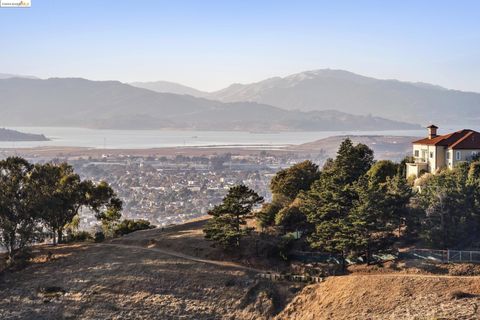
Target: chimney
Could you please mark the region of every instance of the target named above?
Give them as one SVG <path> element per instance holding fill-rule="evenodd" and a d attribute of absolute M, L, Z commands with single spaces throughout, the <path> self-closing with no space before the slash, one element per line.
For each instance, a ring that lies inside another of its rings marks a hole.
<path fill-rule="evenodd" d="M 431 125 L 427 127 L 428 129 L 428 137 L 429 139 L 433 139 L 433 138 L 437 137 L 437 131 L 438 127 L 432 124 L 433 125 Z"/>

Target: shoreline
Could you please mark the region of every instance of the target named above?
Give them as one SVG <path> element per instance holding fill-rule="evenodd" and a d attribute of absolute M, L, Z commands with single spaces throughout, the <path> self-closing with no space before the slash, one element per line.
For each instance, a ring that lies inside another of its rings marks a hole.
<path fill-rule="evenodd" d="M 411 146 L 411 142 L 417 138 L 413 136 L 391 135 L 374 135 L 368 134 L 358 135 L 345 134 L 331 136 L 304 143 L 290 144 L 292 143 L 278 144 L 273 143 L 245 144 L 228 144 L 216 145 L 208 144 L 197 146 L 179 146 L 163 147 L 141 148 L 111 148 L 89 147 L 65 146 L 44 146 L 19 148 L 11 147 L 0 147 L 0 157 L 14 156 L 33 157 L 39 158 L 44 157 L 78 158 L 93 157 L 116 157 L 120 156 L 129 157 L 135 156 L 146 157 L 169 157 L 182 155 L 185 156 L 206 156 L 230 153 L 240 155 L 258 155 L 265 152 L 272 155 L 282 155 L 291 153 L 300 154 L 308 154 L 317 153 L 323 151 L 334 154 L 339 143 L 347 137 L 356 143 L 363 143 L 368 145 L 374 149 L 377 155 L 402 152 L 410 150 Z"/>

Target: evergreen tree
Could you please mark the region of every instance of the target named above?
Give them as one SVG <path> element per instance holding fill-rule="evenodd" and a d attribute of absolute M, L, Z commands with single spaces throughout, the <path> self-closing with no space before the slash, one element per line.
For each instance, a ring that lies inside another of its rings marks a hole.
<path fill-rule="evenodd" d="M 31 177 L 39 196 L 37 200 L 36 207 L 40 218 L 43 223 L 53 234 L 53 240 L 54 244 L 62 242 L 63 232 L 64 226 L 71 222 L 74 216 L 78 214 L 78 210 L 81 205 L 81 195 L 79 191 L 79 186 L 81 182 L 80 177 L 76 174 L 71 166 L 65 163 L 59 164 L 45 163 L 47 164 L 38 164 L 34 167 Z"/>
<path fill-rule="evenodd" d="M 36 215 L 35 204 L 37 197 L 35 188 L 32 188 L 30 176 L 33 167 L 29 162 L 24 159 L 17 157 L 10 157 L 0 162 L 0 243 L 7 249 L 7 259 L 11 262 L 13 262 L 17 253 L 33 242 L 38 234 L 37 223 L 38 219 Z"/>
<path fill-rule="evenodd" d="M 382 183 L 386 182 L 388 178 L 394 177 L 398 173 L 398 169 L 399 165 L 389 160 L 379 160 L 381 161 L 376 161 L 368 171 L 367 174 L 371 182 Z"/>
<path fill-rule="evenodd" d="M 373 152 L 369 147 L 364 144 L 358 144 L 354 146 L 351 140 L 348 138 L 341 143 L 335 159 L 332 166 L 333 170 L 335 170 L 340 182 L 345 185 L 355 182 L 358 178 L 362 176 L 370 169 L 374 162 Z"/>
<path fill-rule="evenodd" d="M 306 217 L 304 213 L 300 209 L 300 198 L 288 206 L 285 207 L 278 212 L 275 217 L 275 224 L 283 228 L 284 233 L 288 232 L 297 231 L 305 231 L 309 229 L 309 225 Z"/>
<path fill-rule="evenodd" d="M 204 229 L 206 239 L 214 241 L 226 248 L 236 247 L 240 246 L 240 241 L 241 237 L 247 234 L 251 230 L 245 227 L 247 218 L 251 217 L 253 208 L 263 202 L 263 198 L 253 190 L 244 185 L 238 185 L 231 188 L 228 193 L 224 198 L 221 204 L 214 207 L 209 213 L 212 217 L 207 223 Z"/>
<path fill-rule="evenodd" d="M 479 205 L 480 192 L 477 175 L 478 163 L 472 162 L 462 164 L 452 170 L 445 170 L 433 176 L 422 186 L 420 192 L 415 196 L 415 201 L 422 210 L 424 215 L 421 220 L 420 238 L 433 247 L 444 248 L 464 247 L 472 244 L 472 242 L 480 240 L 478 234 L 480 219 L 480 209 Z"/>
<path fill-rule="evenodd" d="M 354 247 L 354 240 L 350 235 L 348 215 L 353 205 L 353 202 L 357 195 L 351 185 L 343 183 L 343 179 L 336 175 L 334 170 L 327 172 L 323 172 L 321 178 L 313 184 L 311 190 L 301 195 L 301 204 L 300 209 L 306 216 L 308 222 L 314 226 L 308 240 L 312 248 L 316 248 L 321 250 L 338 254 L 345 258 L 350 250 Z"/>
<path fill-rule="evenodd" d="M 336 158 L 328 162 L 318 180 L 312 185 L 311 189 L 300 196 L 301 200 L 300 210 L 306 215 L 307 219 L 314 227 L 308 238 L 310 245 L 321 250 L 338 254 L 345 258 L 349 255 L 363 255 L 369 260 L 373 252 L 386 248 L 393 231 L 406 215 L 406 208 L 411 195 L 404 180 L 397 175 L 396 165 L 390 162 L 382 161 L 373 166 L 373 151 L 366 146 L 361 144 L 354 146 L 350 140 L 346 139 L 340 146 Z"/>
<path fill-rule="evenodd" d="M 271 179 L 270 188 L 273 195 L 281 195 L 293 201 L 299 193 L 301 191 L 308 190 L 313 182 L 321 176 L 317 165 L 308 160 L 294 165 L 286 169 L 281 170 Z"/>
<path fill-rule="evenodd" d="M 367 263 L 371 261 L 372 253 L 386 249 L 390 246 L 393 239 L 393 232 L 398 225 L 398 222 L 405 213 L 404 209 L 407 205 L 410 198 L 410 193 L 403 193 L 403 189 L 401 186 L 402 181 L 397 178 L 387 178 L 386 183 L 379 183 L 377 179 L 370 181 L 368 175 L 359 179 L 354 186 L 357 198 L 354 202 L 348 217 L 348 226 L 355 242 L 354 250 L 361 255 L 365 256 Z"/>
<path fill-rule="evenodd" d="M 275 218 L 277 214 L 283 207 L 284 206 L 280 203 L 274 201 L 270 203 L 266 203 L 262 206 L 261 210 L 256 213 L 255 216 L 258 226 L 262 228 L 263 229 L 269 226 L 272 226 L 275 222 Z"/>

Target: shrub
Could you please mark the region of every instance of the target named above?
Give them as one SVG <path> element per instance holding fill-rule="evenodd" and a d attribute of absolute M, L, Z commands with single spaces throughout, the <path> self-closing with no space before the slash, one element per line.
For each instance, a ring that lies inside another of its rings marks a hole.
<path fill-rule="evenodd" d="M 97 231 L 96 233 L 95 231 L 94 237 L 94 241 L 97 242 L 101 242 L 105 240 L 105 234 L 101 231 Z"/>
<path fill-rule="evenodd" d="M 80 232 L 76 232 L 70 235 L 68 239 L 69 242 L 80 242 L 90 240 L 92 239 L 92 235 L 89 232 L 85 231 L 78 231 Z"/>
<path fill-rule="evenodd" d="M 281 236 L 280 242 L 278 245 L 278 251 L 279 255 L 284 261 L 288 261 L 290 257 L 289 256 L 290 250 L 292 249 L 294 241 L 295 240 L 293 234 L 288 234 L 282 237 Z"/>
<path fill-rule="evenodd" d="M 155 228 L 155 226 L 151 225 L 149 221 L 140 219 L 141 220 L 133 220 L 125 219 L 117 225 L 114 230 L 114 235 L 117 236 L 121 236 L 135 231 L 144 230 Z"/>

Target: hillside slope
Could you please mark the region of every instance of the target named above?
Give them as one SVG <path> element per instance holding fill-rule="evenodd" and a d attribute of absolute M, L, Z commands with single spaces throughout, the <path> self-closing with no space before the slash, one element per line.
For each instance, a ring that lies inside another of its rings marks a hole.
<path fill-rule="evenodd" d="M 417 125 L 370 116 L 357 116 L 331 111 L 320 111 L 312 112 L 290 111 L 264 104 L 249 102 L 224 103 L 191 96 L 156 92 L 131 86 L 117 81 L 92 81 L 76 78 L 52 78 L 46 80 L 12 78 L 0 80 L 0 125 L 17 126 L 66 126 L 89 127 L 105 129 L 165 129 L 230 130 L 257 131 L 316 130 L 375 130 L 418 129 Z"/>
<path fill-rule="evenodd" d="M 227 262 L 205 263 L 196 258 L 190 258 L 190 254 L 205 254 L 215 250 L 203 239 L 202 228 L 203 220 L 163 230 L 157 229 L 134 233 L 111 242 L 96 244 L 88 243 L 37 248 L 35 263 L 23 270 L 8 274 L 0 275 L 0 319 L 197 319 L 269 319 L 282 309 L 300 287 L 298 284 L 262 282 L 255 278 L 255 273 L 250 268 Z M 52 260 L 46 261 L 47 253 L 52 252 Z"/>
<path fill-rule="evenodd" d="M 163 229 L 141 231 L 104 243 L 97 244 L 89 243 L 62 245 L 55 248 L 47 246 L 36 248 L 34 263 L 21 271 L 0 274 L 0 319 L 241 319 L 314 320 L 347 319 L 406 319 L 479 319 L 477 308 L 480 304 L 480 277 L 434 275 L 412 269 L 413 274 L 401 272 L 395 269 L 352 271 L 353 275 L 330 277 L 324 282 L 306 287 L 298 283 L 260 280 L 255 276 L 258 270 L 231 260 L 226 256 L 222 259 L 219 251 L 203 238 L 202 228 L 206 219 L 199 220 Z M 464 295 L 458 299 L 452 294 L 457 290 Z M 51 251 L 51 260 L 46 259 Z"/>
<path fill-rule="evenodd" d="M 165 93 L 171 93 L 183 95 L 189 95 L 197 97 L 205 97 L 208 93 L 197 90 L 193 88 L 176 83 L 167 81 L 155 81 L 153 82 L 134 82 L 129 84 L 135 87 L 142 88 L 158 92 Z"/>
<path fill-rule="evenodd" d="M 14 130 L 2 128 L 0 128 L 0 141 L 48 141 L 48 139 L 42 134 L 37 134 L 25 133 Z"/>
<path fill-rule="evenodd" d="M 429 84 L 405 82 L 394 80 L 381 80 L 363 76 L 341 70 L 323 69 L 303 72 L 285 77 L 277 77 L 250 84 L 234 84 L 226 88 L 208 95 L 209 98 L 226 102 L 243 101 L 251 101 L 280 107 L 288 109 L 313 110 L 323 110 L 330 109 L 355 114 L 373 114 L 377 116 L 404 121 L 419 123 L 434 122 L 438 124 L 475 124 L 480 117 L 480 94 L 447 89 Z"/>
<path fill-rule="evenodd" d="M 354 144 L 361 143 L 368 145 L 374 152 L 376 159 L 388 159 L 397 161 L 401 161 L 406 155 L 410 155 L 412 146 L 411 142 L 417 139 L 416 137 L 402 136 L 390 136 L 368 135 L 354 135 L 352 136 L 342 135 L 340 136 L 334 136 L 302 144 L 289 147 L 288 149 L 294 152 L 300 153 L 305 152 L 305 153 L 322 150 L 325 157 L 335 157 L 338 149 L 342 141 L 347 138 L 351 139 Z"/>
<path fill-rule="evenodd" d="M 276 320 L 291 320 L 370 319 L 374 320 L 397 319 L 478 319 L 480 313 L 477 309 L 480 304 L 480 277 L 442 277 L 419 275 L 409 275 L 393 274 L 391 275 L 373 275 L 333 277 L 327 279 L 324 283 L 308 286 L 277 316 Z M 465 298 L 457 299 L 451 296 L 456 290 L 472 295 Z"/>

